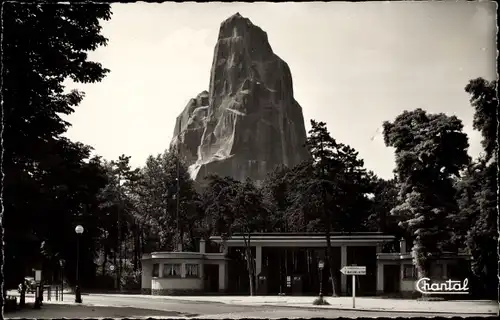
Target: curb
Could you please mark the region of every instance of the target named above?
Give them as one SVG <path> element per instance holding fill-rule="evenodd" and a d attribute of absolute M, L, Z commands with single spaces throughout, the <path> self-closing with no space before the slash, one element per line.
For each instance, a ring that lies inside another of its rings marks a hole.
<path fill-rule="evenodd" d="M 161 299 L 173 301 L 178 301 L 184 303 L 197 303 L 222 304 L 240 306 L 254 306 L 291 308 L 311 310 L 326 310 L 349 311 L 375 312 L 386 313 L 388 312 L 393 313 L 416 314 L 453 314 L 458 316 L 462 315 L 473 316 L 497 316 L 496 312 L 486 313 L 448 312 L 445 311 L 415 310 L 380 309 L 356 308 L 346 308 L 331 306 L 319 306 L 297 305 L 270 303 L 256 303 L 234 302 L 214 301 L 196 300 L 177 298 L 165 298 L 159 295 L 157 299 Z M 94 296 L 98 296 L 101 294 L 91 294 Z"/>
<path fill-rule="evenodd" d="M 259 305 L 262 306 L 272 306 L 277 307 L 292 308 L 312 310 L 324 310 L 347 311 L 375 312 L 388 313 L 392 313 L 415 314 L 444 314 L 448 315 L 451 314 L 455 314 L 458 316 L 462 315 L 473 316 L 496 316 L 496 313 L 465 313 L 455 312 L 433 311 L 424 310 L 420 311 L 409 311 L 385 309 L 377 309 L 355 308 L 344 308 L 324 306 L 315 306 L 317 307 L 303 305 L 303 306 L 284 305 L 274 304 Z M 250 305 L 244 305 L 247 306 L 252 306 Z"/>

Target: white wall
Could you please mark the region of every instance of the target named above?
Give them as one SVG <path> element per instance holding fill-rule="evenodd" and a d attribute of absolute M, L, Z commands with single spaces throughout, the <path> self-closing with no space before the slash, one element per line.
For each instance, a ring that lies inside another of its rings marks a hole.
<path fill-rule="evenodd" d="M 403 292 L 412 292 L 416 290 L 415 287 L 415 280 L 406 280 L 406 279 L 400 281 L 400 291 Z"/>
<path fill-rule="evenodd" d="M 203 290 L 203 280 L 200 278 L 155 278 L 151 281 L 153 290 L 170 289 L 174 289 L 199 290 Z"/>
<path fill-rule="evenodd" d="M 182 254 L 176 256 L 170 253 L 156 253 L 157 256 L 161 256 L 166 258 L 146 259 L 142 259 L 141 289 L 151 289 L 156 290 L 167 289 L 176 290 L 174 289 L 185 290 L 204 290 L 204 264 L 215 264 L 219 265 L 219 290 L 227 290 L 228 273 L 226 261 L 208 260 L 201 259 L 199 256 L 193 255 L 191 256 Z M 163 266 L 165 264 L 181 264 L 181 276 L 177 278 L 162 278 Z M 186 264 L 198 264 L 199 268 L 199 274 L 197 278 L 186 277 Z M 156 264 L 160 264 L 159 277 L 152 277 L 153 265 Z"/>
<path fill-rule="evenodd" d="M 151 285 L 152 275 L 152 267 L 153 265 L 151 260 L 142 260 L 141 282 L 141 288 L 144 289 L 151 289 L 152 283 Z"/>
<path fill-rule="evenodd" d="M 415 292 L 417 287 L 415 287 L 417 279 L 406 279 L 403 277 L 404 273 L 404 265 L 412 264 L 412 260 L 404 259 L 404 260 L 388 261 L 378 261 L 377 266 L 378 270 L 377 271 L 378 274 L 377 279 L 377 291 L 382 292 L 384 284 L 384 273 L 383 271 L 384 265 L 393 265 L 397 264 L 400 265 L 400 292 Z M 456 262 L 454 261 L 440 260 L 435 262 L 431 266 L 431 275 L 436 268 L 437 268 L 436 264 L 442 264 L 443 266 L 442 273 L 443 271 L 443 275 L 440 279 L 436 279 L 433 277 L 429 277 L 435 280 L 440 281 L 447 280 L 446 276 L 447 272 L 447 268 L 449 264 L 453 264 Z"/>

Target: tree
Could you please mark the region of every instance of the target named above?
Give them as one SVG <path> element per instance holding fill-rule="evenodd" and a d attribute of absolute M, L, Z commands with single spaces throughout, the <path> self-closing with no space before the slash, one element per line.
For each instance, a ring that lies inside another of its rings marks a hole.
<path fill-rule="evenodd" d="M 449 117 L 443 114 L 427 114 L 422 108 L 410 112 L 406 111 L 397 117 L 393 123 L 384 122 L 384 138 L 386 146 L 395 147 L 396 161 L 396 172 L 400 190 L 398 200 L 398 204 L 391 212 L 401 220 L 400 225 L 407 230 L 413 239 L 413 260 L 420 278 L 427 276 L 429 269 L 429 258 L 443 250 L 442 244 L 448 240 L 450 235 L 449 222 L 446 217 L 459 209 L 455 200 L 452 176 L 458 176 L 460 171 L 469 163 L 467 135 L 462 132 L 463 126 L 460 120 L 453 116 Z"/>
<path fill-rule="evenodd" d="M 475 110 L 473 124 L 474 129 L 480 131 L 482 136 L 482 145 L 485 152 L 483 156 L 470 165 L 463 178 L 457 182 L 457 198 L 461 213 L 454 216 L 455 229 L 469 231 L 460 233 L 457 237 L 456 242 L 466 246 L 472 257 L 472 272 L 482 285 L 479 289 L 485 295 L 491 297 L 497 296 L 498 280 L 497 250 L 498 234 L 497 230 L 498 220 L 498 213 L 496 208 L 498 203 L 497 180 L 498 151 L 497 138 L 498 105 L 496 81 L 489 82 L 481 78 L 470 81 L 464 90 L 471 95 L 470 101 Z"/>
<path fill-rule="evenodd" d="M 248 178 L 242 183 L 236 184 L 236 195 L 231 203 L 232 209 L 234 213 L 234 219 L 230 229 L 232 229 L 231 234 L 238 233 L 242 235 L 243 237 L 245 249 L 245 256 L 247 263 L 247 268 L 249 276 L 250 291 L 250 295 L 253 296 L 255 292 L 255 281 L 256 277 L 254 265 L 254 258 L 251 249 L 251 237 L 252 233 L 261 231 L 265 228 L 267 215 L 267 211 L 263 203 L 263 197 L 261 192 L 250 178 Z"/>
<path fill-rule="evenodd" d="M 373 184 L 373 197 L 371 200 L 370 216 L 367 220 L 367 229 L 393 235 L 406 238 L 407 236 L 398 225 L 397 217 L 391 215 L 391 210 L 396 207 L 398 192 L 396 180 L 395 178 L 387 180 L 380 178 L 373 174 L 372 174 L 370 178 Z M 392 244 L 388 244 L 388 246 L 392 246 L 391 251 L 396 249 Z"/>
<path fill-rule="evenodd" d="M 226 240 L 230 238 L 232 234 L 232 228 L 235 218 L 232 202 L 237 194 L 237 188 L 239 182 L 230 177 L 221 177 L 217 175 L 208 175 L 205 179 L 207 182 L 207 186 L 204 190 L 202 196 L 204 206 L 205 226 L 207 239 L 212 234 L 217 234 L 221 236 L 222 240 L 222 246 L 224 249 Z"/>
<path fill-rule="evenodd" d="M 309 133 L 306 144 L 312 157 L 313 161 L 300 166 L 293 184 L 291 214 L 293 220 L 302 222 L 307 229 L 324 232 L 327 244 L 326 253 L 332 285 L 333 294 L 336 295 L 336 289 L 333 267 L 333 256 L 330 236 L 333 231 L 350 232 L 359 231 L 360 225 L 368 216 L 369 201 L 365 196 L 370 190 L 368 177 L 362 160 L 358 159 L 358 154 L 353 148 L 337 142 L 329 133 L 324 122 L 311 121 L 312 128 Z"/>
<path fill-rule="evenodd" d="M 130 156 L 121 155 L 118 160 L 105 163 L 108 179 L 108 183 L 106 187 L 102 189 L 100 197 L 103 214 L 99 225 L 101 228 L 101 242 L 104 250 L 103 255 L 104 260 L 102 265 L 104 274 L 109 251 L 113 248 L 113 258 L 116 269 L 116 283 L 121 289 L 122 281 L 122 268 L 124 259 L 127 258 L 129 234 L 136 238 L 137 223 L 135 216 L 135 206 L 131 198 L 139 177 L 138 169 L 132 169 L 130 165 Z M 138 259 L 137 254 L 135 254 L 134 265 L 137 270 Z"/>
<path fill-rule="evenodd" d="M 270 229 L 275 232 L 287 232 L 290 228 L 290 222 L 288 218 L 289 209 L 291 205 L 289 195 L 291 188 L 290 180 L 294 170 L 283 165 L 276 168 L 268 174 L 262 185 L 263 200 L 267 208 L 269 208 L 269 217 Z"/>
<path fill-rule="evenodd" d="M 470 94 L 470 100 L 471 104 L 475 110 L 473 122 L 473 128 L 481 132 L 483 138 L 481 142 L 485 152 L 485 160 L 489 161 L 494 155 L 495 150 L 497 146 L 497 132 L 498 110 L 497 85 L 497 81 L 488 81 L 482 78 L 478 78 L 470 81 L 468 85 L 465 87 L 465 91 Z"/>
<path fill-rule="evenodd" d="M 184 248 L 187 241 L 184 235 L 188 235 L 190 248 L 195 249 L 196 245 L 196 240 L 199 236 L 200 212 L 198 206 L 199 198 L 187 169 L 183 162 L 179 160 L 176 153 L 165 151 L 163 154 L 149 157 L 145 166 L 141 171 L 141 177 L 137 189 L 137 202 L 138 214 L 151 235 L 150 242 L 155 242 L 159 239 L 159 247 L 149 247 L 150 250 L 177 250 L 176 246 L 181 240 Z"/>
<path fill-rule="evenodd" d="M 172 179 L 169 172 L 162 167 L 163 156 L 160 154 L 155 157 L 149 156 L 144 167 L 140 170 L 140 178 L 137 189 L 135 190 L 136 198 L 136 206 L 139 218 L 143 227 L 143 246 L 145 251 L 166 250 L 174 250 L 172 235 L 174 223 L 173 218 L 169 211 L 169 206 L 167 197 L 168 193 L 171 189 Z"/>
<path fill-rule="evenodd" d="M 264 204 L 262 191 L 256 187 L 253 181 L 248 179 L 243 182 L 237 181 L 229 177 L 222 177 L 215 175 L 209 175 L 206 179 L 208 183 L 203 193 L 205 209 L 205 223 L 207 231 L 207 235 L 212 234 L 217 234 L 221 236 L 222 242 L 222 251 L 226 246 L 226 241 L 231 238 L 234 234 L 242 234 L 244 241 L 245 258 L 247 265 L 247 269 L 249 277 L 250 291 L 250 295 L 254 295 L 255 277 L 254 258 L 251 251 L 251 235 L 255 232 L 261 231 L 266 227 L 267 217 L 269 212 Z"/>
<path fill-rule="evenodd" d="M 109 70 L 94 62 L 87 60 L 87 52 L 107 44 L 107 39 L 100 34 L 100 19 L 108 20 L 111 14 L 109 4 L 85 4 L 67 5 L 11 3 L 3 5 L 3 38 L 2 42 L 3 64 L 3 151 L 3 226 L 5 247 L 4 266 L 4 277 L 7 281 L 5 288 L 15 286 L 23 278 L 24 267 L 29 270 L 40 256 L 40 243 L 46 240 L 55 248 L 58 244 L 54 239 L 52 221 L 64 222 L 59 228 L 68 234 L 65 240 L 74 238 L 74 223 L 82 218 L 83 206 L 101 182 L 99 173 L 94 170 L 93 164 L 87 165 L 90 148 L 62 137 L 70 124 L 62 119 L 61 115 L 71 114 L 83 98 L 83 92 L 74 91 L 65 94 L 63 82 L 67 79 L 84 83 L 101 81 Z M 60 249 L 46 250 L 54 254 L 61 250 L 61 255 L 69 253 Z M 97 174 L 97 176 L 82 176 L 83 172 Z"/>
<path fill-rule="evenodd" d="M 497 212 L 496 208 L 497 202 L 496 184 L 497 175 L 496 164 L 487 164 L 479 162 L 472 164 L 470 168 L 463 177 L 457 184 L 457 200 L 460 208 L 460 212 L 453 216 L 454 228 L 458 231 L 454 241 L 458 248 L 465 249 L 472 255 L 472 259 L 471 263 L 472 273 L 481 285 L 475 288 L 482 295 L 492 297 L 496 296 L 498 280 L 497 275 L 497 247 L 498 235 L 496 227 L 497 225 Z"/>

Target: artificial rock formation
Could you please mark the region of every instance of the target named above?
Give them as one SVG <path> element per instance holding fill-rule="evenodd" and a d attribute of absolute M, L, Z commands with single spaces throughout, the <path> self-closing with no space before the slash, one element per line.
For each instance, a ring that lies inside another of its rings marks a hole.
<path fill-rule="evenodd" d="M 217 174 L 221 176 L 229 176 L 241 181 L 248 177 L 261 182 L 271 170 L 281 164 L 293 166 L 310 157 L 304 145 L 306 138 L 302 109 L 293 96 L 291 72 L 287 64 L 273 53 L 265 32 L 238 13 L 225 20 L 221 25 L 217 43 L 215 47 L 210 79 L 209 92 L 203 91 L 196 98 L 191 99 L 177 119 L 171 147 L 177 150 L 188 166 L 193 180 L 200 181 L 209 174 Z"/>

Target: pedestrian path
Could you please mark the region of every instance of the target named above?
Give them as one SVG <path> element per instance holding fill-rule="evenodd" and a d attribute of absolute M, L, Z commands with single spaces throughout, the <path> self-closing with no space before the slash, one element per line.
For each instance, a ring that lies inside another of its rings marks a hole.
<path fill-rule="evenodd" d="M 43 307 L 39 309 L 33 309 L 33 305 L 28 305 L 22 310 L 12 312 L 4 313 L 4 319 L 20 319 L 39 318 L 44 319 L 67 318 L 79 319 L 87 318 L 98 319 L 121 318 L 139 318 L 143 319 L 160 317 L 163 318 L 167 317 L 170 319 L 184 319 L 186 318 L 177 312 L 171 312 L 128 307 L 93 306 L 79 305 L 72 303 L 65 304 L 63 303 L 44 303 Z"/>
<path fill-rule="evenodd" d="M 355 310 L 365 311 L 406 312 L 446 314 L 452 313 L 457 314 L 497 314 L 498 310 L 498 303 L 493 301 L 481 300 L 434 301 L 425 301 L 405 299 L 393 299 L 371 298 L 360 297 L 356 299 L 356 306 Z M 312 303 L 317 297 L 291 296 L 168 296 L 134 295 L 106 294 L 106 296 L 111 296 L 130 297 L 137 296 L 146 297 L 152 299 L 168 299 L 188 301 L 220 303 L 240 305 L 259 305 L 287 307 L 312 308 L 316 309 L 320 308 L 350 310 L 353 310 L 352 297 L 324 297 L 331 305 L 323 306 L 314 306 Z M 97 296 L 100 294 L 92 294 L 92 296 Z"/>

